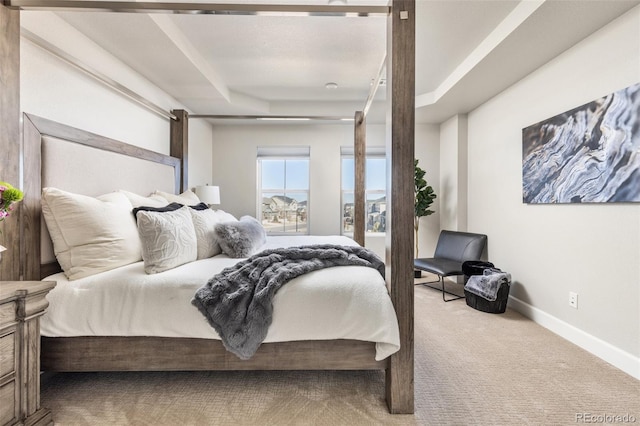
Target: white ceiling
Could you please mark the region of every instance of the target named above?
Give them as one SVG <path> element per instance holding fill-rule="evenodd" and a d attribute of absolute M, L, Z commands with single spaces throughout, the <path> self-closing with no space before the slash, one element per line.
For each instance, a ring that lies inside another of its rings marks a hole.
<path fill-rule="evenodd" d="M 356 109 L 362 109 L 386 50 L 386 17 L 376 17 L 133 14 L 82 12 L 57 12 L 63 19 L 181 102 L 194 114 L 295 115 L 307 114 L 351 117 Z M 416 0 L 416 122 L 438 123 L 457 113 L 466 113 L 503 90 L 639 3 L 640 0 L 504 0 Z M 384 91 L 380 89 L 370 115 L 374 122 L 384 120 Z M 250 3 L 327 4 L 328 0 L 254 0 Z M 348 0 L 347 5 L 386 5 L 386 0 Z M 325 89 L 327 82 L 337 82 L 338 89 Z M 215 3 L 244 3 L 240 1 L 219 0 Z"/>

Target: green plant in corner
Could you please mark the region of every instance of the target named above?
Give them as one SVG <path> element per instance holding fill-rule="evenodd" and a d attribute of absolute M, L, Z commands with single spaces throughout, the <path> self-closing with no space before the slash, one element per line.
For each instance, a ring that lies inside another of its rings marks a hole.
<path fill-rule="evenodd" d="M 426 172 L 418 166 L 418 159 L 415 159 L 414 164 L 414 175 L 415 185 L 414 189 L 415 195 L 415 215 L 414 219 L 415 241 L 415 257 L 419 258 L 419 243 L 418 236 L 420 220 L 421 217 L 428 216 L 434 213 L 430 208 L 434 200 L 437 196 L 431 186 L 427 182 L 424 177 Z"/>

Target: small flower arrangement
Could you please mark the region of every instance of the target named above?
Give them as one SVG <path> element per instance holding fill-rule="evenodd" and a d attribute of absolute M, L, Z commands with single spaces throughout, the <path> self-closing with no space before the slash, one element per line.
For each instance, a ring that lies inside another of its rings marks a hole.
<path fill-rule="evenodd" d="M 22 200 L 24 195 L 22 191 L 5 182 L 0 182 L 0 222 L 10 215 L 14 208 L 14 204 Z"/>

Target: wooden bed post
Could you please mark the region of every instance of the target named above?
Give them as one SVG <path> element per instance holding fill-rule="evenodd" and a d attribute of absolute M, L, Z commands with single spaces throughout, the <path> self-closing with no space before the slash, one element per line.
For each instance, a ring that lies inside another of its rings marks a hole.
<path fill-rule="evenodd" d="M 41 148 L 41 135 L 28 115 L 23 114 L 23 183 L 25 193 L 21 208 L 21 255 L 24 260 L 22 264 L 22 275 L 25 280 L 36 281 L 41 279 L 41 202 L 42 180 L 41 167 L 42 163 Z"/>
<path fill-rule="evenodd" d="M 170 156 L 176 157 L 181 159 L 180 187 L 178 192 L 182 192 L 189 189 L 188 182 L 188 113 L 184 110 L 173 110 L 170 112 L 178 118 L 170 121 Z"/>
<path fill-rule="evenodd" d="M 363 247 L 365 244 L 365 219 L 366 215 L 365 210 L 365 172 L 366 150 L 366 119 L 362 111 L 356 111 L 355 115 L 354 154 L 354 169 L 355 173 L 354 188 L 354 215 L 353 220 L 354 232 L 353 236 L 355 241 Z"/>
<path fill-rule="evenodd" d="M 398 319 L 401 345 L 400 351 L 392 355 L 386 373 L 386 398 L 390 413 L 407 414 L 414 412 L 414 309 L 413 262 L 414 172 L 415 92 L 415 0 L 392 0 L 387 33 L 387 75 L 388 89 L 387 98 L 390 102 L 388 114 L 386 146 L 388 187 L 386 248 L 387 282 Z"/>
<path fill-rule="evenodd" d="M 10 10 L 0 3 L 0 79 L 2 83 L 0 99 L 0 156 L 0 180 L 6 181 L 16 187 L 20 187 L 19 165 L 20 159 L 20 131 L 19 127 L 20 101 L 20 12 L 16 10 Z M 1 223 L 0 245 L 6 247 L 7 251 L 2 254 L 2 260 L 0 264 L 0 280 L 11 281 L 20 279 L 20 242 L 19 212 L 21 207 L 19 203 L 15 212 Z"/>

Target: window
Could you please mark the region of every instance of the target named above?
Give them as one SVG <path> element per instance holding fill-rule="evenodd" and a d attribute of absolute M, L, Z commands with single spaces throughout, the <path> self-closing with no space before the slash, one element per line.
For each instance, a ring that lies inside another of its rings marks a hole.
<path fill-rule="evenodd" d="M 384 147 L 368 147 L 366 152 L 365 173 L 365 197 L 366 201 L 365 208 L 365 231 L 371 233 L 383 233 L 386 229 L 386 161 Z M 353 232 L 355 162 L 352 147 L 342 147 L 342 200 L 341 204 L 342 212 L 342 234 L 349 234 Z"/>
<path fill-rule="evenodd" d="M 268 234 L 287 234 L 294 233 L 309 234 L 308 217 L 309 193 L 309 147 L 258 147 L 258 216 Z"/>

